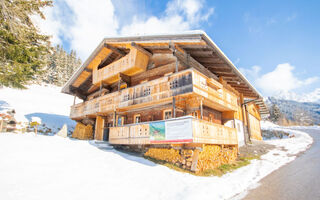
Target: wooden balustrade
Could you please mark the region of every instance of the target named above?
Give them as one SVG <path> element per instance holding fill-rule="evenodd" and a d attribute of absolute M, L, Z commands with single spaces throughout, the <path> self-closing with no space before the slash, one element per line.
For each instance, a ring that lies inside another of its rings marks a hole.
<path fill-rule="evenodd" d="M 237 144 L 237 136 L 236 129 L 227 127 L 222 125 L 209 122 L 202 120 L 191 118 L 193 119 L 189 119 L 192 124 L 192 139 L 187 142 L 210 144 L 219 144 L 232 145 Z M 148 144 L 153 143 L 150 137 L 150 129 L 149 124 L 155 122 L 147 122 L 139 124 L 131 124 L 123 126 L 117 127 L 110 127 L 109 132 L 109 142 L 112 144 Z M 172 141 L 168 141 L 160 142 L 163 144 L 179 143 L 179 141 Z M 187 119 L 185 118 L 178 118 L 169 120 L 178 122 Z M 184 140 L 183 143 L 187 143 Z M 168 121 L 166 120 L 162 122 Z"/>
<path fill-rule="evenodd" d="M 218 105 L 225 110 L 237 110 L 237 97 L 233 94 L 224 88 L 212 87 L 211 84 L 207 84 L 207 78 L 199 72 L 193 69 L 189 69 L 181 72 L 140 84 L 136 86 L 119 91 L 107 94 L 103 96 L 72 106 L 70 115 L 71 119 L 83 117 L 87 115 L 95 115 L 99 113 L 104 113 L 116 110 L 117 109 L 130 109 L 130 106 L 149 103 L 156 104 L 162 101 L 170 100 L 170 98 L 181 94 L 192 93 L 203 97 L 214 104 Z M 216 84 L 219 87 L 219 83 L 217 81 Z M 216 80 L 210 80 L 211 82 Z"/>
<path fill-rule="evenodd" d="M 238 108 L 237 103 L 237 96 L 226 89 L 218 82 L 214 80 L 207 77 L 199 72 L 195 70 L 193 72 L 193 83 L 194 87 L 193 92 L 194 92 L 199 95 L 204 97 L 209 101 L 213 103 L 217 103 L 226 108 L 232 110 L 237 111 Z"/>
<path fill-rule="evenodd" d="M 93 69 L 93 84 L 98 85 L 102 82 L 107 84 L 111 84 L 120 80 L 120 73 L 130 76 L 140 73 L 146 70 L 149 58 L 149 56 L 135 48 L 131 48 L 129 54 L 126 55 L 122 58 L 100 69 L 97 68 L 97 67 Z"/>

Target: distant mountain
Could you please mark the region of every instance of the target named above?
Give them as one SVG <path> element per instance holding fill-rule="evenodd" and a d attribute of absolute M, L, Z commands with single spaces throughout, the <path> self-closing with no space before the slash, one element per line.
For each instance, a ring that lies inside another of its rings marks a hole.
<path fill-rule="evenodd" d="M 290 123 L 287 124 L 306 125 L 320 124 L 320 103 L 314 103 L 309 101 L 314 100 L 318 100 L 319 102 L 320 96 L 320 89 L 317 91 L 319 91 L 318 96 L 316 94 L 308 97 L 309 102 L 301 102 L 290 100 L 281 99 L 273 97 L 269 97 L 265 100 L 269 108 L 273 107 L 272 106 L 272 105 L 276 105 L 279 109 L 281 113 Z M 302 100 L 304 98 L 308 98 L 306 97 L 299 97 L 300 99 L 298 100 Z M 295 96 L 286 96 L 287 98 L 291 98 Z M 312 97 L 313 99 L 310 98 Z"/>
<path fill-rule="evenodd" d="M 285 100 L 290 100 L 300 102 L 307 102 L 316 103 L 320 103 L 320 88 L 318 88 L 313 91 L 313 92 L 300 95 L 297 94 L 293 92 L 284 91 L 280 92 L 272 97 L 275 97 L 273 98 Z"/>

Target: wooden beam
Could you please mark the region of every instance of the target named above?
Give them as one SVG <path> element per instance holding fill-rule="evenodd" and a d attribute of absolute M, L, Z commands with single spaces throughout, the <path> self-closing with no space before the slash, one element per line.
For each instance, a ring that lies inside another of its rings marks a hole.
<path fill-rule="evenodd" d="M 84 71 L 91 72 L 92 72 L 92 69 L 85 68 Z"/>
<path fill-rule="evenodd" d="M 234 85 L 233 87 L 241 89 L 251 89 L 249 87 L 240 85 Z"/>
<path fill-rule="evenodd" d="M 104 44 L 104 48 L 105 47 L 123 56 L 127 55 L 126 54 L 125 52 L 119 49 L 108 44 Z"/>
<path fill-rule="evenodd" d="M 69 87 L 70 91 L 76 95 L 78 97 L 83 100 L 86 100 L 86 96 L 82 90 L 71 85 Z"/>
<path fill-rule="evenodd" d="M 223 63 L 216 63 L 212 64 L 207 64 L 206 67 L 211 68 L 226 68 L 232 70 L 227 64 Z"/>
<path fill-rule="evenodd" d="M 233 71 L 229 68 L 215 67 L 208 67 L 208 69 L 214 72 L 231 72 Z"/>
<path fill-rule="evenodd" d="M 215 73 L 220 76 L 227 77 L 237 77 L 235 74 L 226 72 L 222 72 L 216 71 Z"/>
<path fill-rule="evenodd" d="M 150 57 L 154 56 L 153 55 L 153 54 L 141 46 L 137 44 L 134 42 L 133 43 L 132 41 L 131 46 L 142 52 Z"/>
<path fill-rule="evenodd" d="M 128 87 L 131 85 L 131 77 L 126 75 L 122 73 L 120 73 L 120 76 L 121 80 L 122 80 L 127 83 Z"/>
<path fill-rule="evenodd" d="M 221 58 L 204 57 L 198 57 L 200 58 L 195 58 L 198 62 L 208 64 L 214 65 L 217 64 L 223 64 L 223 60 L 219 59 Z"/>
<path fill-rule="evenodd" d="M 212 79 L 218 80 L 218 77 L 215 75 L 213 73 L 198 62 L 189 55 L 181 53 L 182 52 L 175 50 L 177 49 L 171 48 L 173 52 L 173 54 L 180 62 L 189 67 L 192 67 L 196 69 L 202 73 L 207 75 L 210 78 L 214 78 Z"/>

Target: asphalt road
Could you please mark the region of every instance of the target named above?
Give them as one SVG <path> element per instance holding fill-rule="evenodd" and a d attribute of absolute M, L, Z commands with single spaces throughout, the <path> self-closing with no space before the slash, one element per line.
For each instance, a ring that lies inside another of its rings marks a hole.
<path fill-rule="evenodd" d="M 308 134 L 314 138 L 314 142 L 310 148 L 293 161 L 277 170 L 272 173 L 260 181 L 260 186 L 248 192 L 247 196 L 242 199 L 249 200 L 316 200 L 320 200 L 320 130 L 309 130 L 300 130 L 308 133 Z"/>

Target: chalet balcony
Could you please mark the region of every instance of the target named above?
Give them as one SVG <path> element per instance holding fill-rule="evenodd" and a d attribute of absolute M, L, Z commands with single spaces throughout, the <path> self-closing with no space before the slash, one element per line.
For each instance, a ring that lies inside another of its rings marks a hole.
<path fill-rule="evenodd" d="M 196 143 L 219 144 L 236 145 L 238 142 L 236 129 L 194 118 L 190 116 L 184 117 L 171 119 L 159 121 L 148 122 L 136 124 L 130 124 L 118 127 L 109 127 L 109 142 L 112 144 L 121 144 L 125 145 L 130 144 L 160 144 L 183 143 Z"/>
<path fill-rule="evenodd" d="M 166 76 L 115 92 L 107 94 L 91 100 L 71 106 L 70 118 L 75 119 L 99 115 L 103 115 L 105 113 L 116 111 L 125 111 L 136 108 L 140 108 L 167 102 L 172 102 L 173 97 L 177 98 L 182 96 L 190 97 L 193 101 L 189 103 L 199 102 L 202 98 L 205 104 L 219 111 L 237 111 L 238 107 L 237 102 L 237 98 L 234 94 L 224 87 L 217 81 L 209 78 L 194 69 L 189 69 Z"/>
<path fill-rule="evenodd" d="M 100 69 L 94 69 L 93 72 L 93 84 L 98 85 L 102 82 L 107 84 L 111 84 L 118 81 L 120 78 L 120 73 L 130 76 L 140 73 L 146 70 L 149 58 L 148 55 L 145 54 L 137 49 L 131 47 L 130 52 L 130 53 L 126 55 L 122 58 Z"/>

